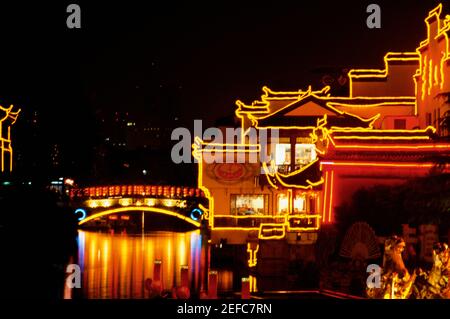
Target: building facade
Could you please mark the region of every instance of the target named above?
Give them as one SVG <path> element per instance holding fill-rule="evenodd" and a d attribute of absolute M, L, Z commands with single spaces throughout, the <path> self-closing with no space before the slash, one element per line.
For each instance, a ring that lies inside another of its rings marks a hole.
<path fill-rule="evenodd" d="M 336 207 L 350 200 L 356 190 L 376 184 L 392 185 L 401 184 L 414 177 L 426 176 L 436 165 L 436 159 L 446 159 L 450 154 L 447 125 L 449 112 L 450 72 L 449 38 L 450 32 L 450 16 L 442 14 L 442 5 L 438 5 L 425 19 L 427 38 L 412 52 L 390 52 L 384 55 L 384 69 L 354 69 L 349 71 L 349 96 L 330 96 L 328 86 L 318 90 L 307 89 L 292 92 L 274 91 L 264 86 L 261 99 L 250 104 L 237 101 L 235 113 L 242 123 L 235 143 L 221 144 L 196 138 L 192 152 L 198 163 L 198 184 L 210 201 L 205 216 L 211 231 L 212 243 L 225 241 L 230 244 L 248 244 L 251 250 L 259 240 L 278 239 L 297 244 L 313 244 L 321 226 L 334 223 Z M 441 169 L 447 173 L 449 167 L 445 164 Z"/>

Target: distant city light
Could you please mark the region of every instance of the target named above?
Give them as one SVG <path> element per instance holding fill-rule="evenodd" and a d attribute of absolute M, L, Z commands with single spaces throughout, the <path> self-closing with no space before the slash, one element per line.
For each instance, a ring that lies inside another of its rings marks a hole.
<path fill-rule="evenodd" d="M 74 184 L 74 180 L 69 178 L 68 178 L 64 180 L 64 183 L 68 185 L 73 186 Z"/>
<path fill-rule="evenodd" d="M 147 170 L 144 169 L 142 172 L 143 175 L 147 175 Z"/>

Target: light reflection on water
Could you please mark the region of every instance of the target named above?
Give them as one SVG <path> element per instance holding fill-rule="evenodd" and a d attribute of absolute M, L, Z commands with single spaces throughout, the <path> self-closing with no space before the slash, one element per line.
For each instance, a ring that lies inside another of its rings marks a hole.
<path fill-rule="evenodd" d="M 181 276 L 180 272 L 181 266 L 185 265 L 189 266 L 189 280 L 191 292 L 198 292 L 202 287 L 202 276 L 205 265 L 205 248 L 202 252 L 202 237 L 199 230 L 184 233 L 170 232 L 154 232 L 136 235 L 103 233 L 83 231 L 80 230 L 78 240 L 78 260 L 82 273 L 82 298 L 106 298 L 110 299 L 121 298 L 148 298 L 144 283 L 145 279 L 153 277 L 154 260 L 162 260 L 162 277 L 163 289 L 168 290 L 175 286 L 181 286 Z M 226 282 L 224 286 L 230 286 Z"/>

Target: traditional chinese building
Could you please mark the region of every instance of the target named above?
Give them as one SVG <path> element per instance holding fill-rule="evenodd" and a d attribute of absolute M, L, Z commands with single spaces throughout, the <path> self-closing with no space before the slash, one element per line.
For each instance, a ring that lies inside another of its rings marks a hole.
<path fill-rule="evenodd" d="M 11 134 L 11 127 L 16 121 L 19 114 L 20 110 L 13 112 L 13 104 L 9 108 L 5 108 L 0 105 L 0 172 L 12 171 L 13 163 L 13 152 Z"/>
<path fill-rule="evenodd" d="M 236 116 L 241 120 L 242 136 L 236 144 L 212 144 L 197 138 L 193 153 L 199 164 L 199 185 L 209 200 L 209 210 L 206 215 L 211 232 L 211 239 L 214 244 L 224 239 L 231 244 L 248 244 L 250 249 L 254 249 L 254 243 L 266 239 L 278 239 L 297 244 L 314 243 L 321 225 L 334 223 L 336 207 L 351 199 L 352 194 L 360 188 L 378 184 L 393 185 L 402 183 L 412 178 L 427 175 L 439 159 L 450 156 L 450 143 L 441 136 L 449 136 L 444 120 L 449 115 L 449 104 L 445 97 L 450 91 L 450 59 L 449 50 L 450 16 L 442 14 L 442 4 L 430 11 L 425 20 L 428 36 L 413 52 L 390 52 L 385 55 L 383 69 L 353 69 L 348 73 L 350 89 L 349 96 L 330 96 L 328 86 L 318 90 L 307 89 L 290 92 L 276 92 L 264 86 L 261 99 L 249 104 L 237 101 Z M 256 130 L 259 136 L 268 136 L 268 144 L 264 145 L 246 136 L 252 130 Z M 254 153 L 265 156 L 266 160 L 255 162 L 250 160 Z M 224 161 L 211 161 L 212 156 L 217 159 L 218 153 Z M 232 153 L 233 163 L 225 161 Z"/>

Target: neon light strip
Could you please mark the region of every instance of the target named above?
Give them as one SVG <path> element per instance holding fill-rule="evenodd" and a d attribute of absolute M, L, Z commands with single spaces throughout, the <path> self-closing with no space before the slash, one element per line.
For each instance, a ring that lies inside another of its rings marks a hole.
<path fill-rule="evenodd" d="M 124 207 L 120 208 L 117 208 L 94 214 L 84 219 L 77 224 L 81 225 L 91 220 L 104 216 L 117 213 L 137 211 L 142 212 L 152 212 L 159 213 L 175 217 L 185 221 L 197 227 L 200 227 L 200 223 L 192 220 L 188 217 L 181 214 L 169 211 L 164 209 L 145 207 Z"/>
<path fill-rule="evenodd" d="M 333 196 L 333 186 L 334 180 L 333 182 L 334 176 L 334 171 L 331 172 L 331 177 L 330 194 L 330 203 L 329 207 L 328 222 L 331 222 L 331 217 Z"/>
<path fill-rule="evenodd" d="M 417 164 L 408 163 L 410 164 L 398 163 L 381 163 L 361 162 L 320 162 L 325 165 L 346 166 L 373 166 L 378 167 L 376 166 L 383 167 L 432 167 L 435 165 L 433 164 L 421 164 L 415 163 Z"/>
<path fill-rule="evenodd" d="M 354 128 L 348 127 L 350 128 L 332 127 L 330 131 L 331 132 L 368 132 L 379 133 L 377 132 L 384 133 L 426 133 L 430 130 L 433 134 L 437 131 L 435 130 L 437 129 L 432 126 L 428 126 L 424 129 L 415 129 L 411 130 L 405 129 L 378 129 Z"/>
<path fill-rule="evenodd" d="M 427 136 L 334 136 L 333 139 L 352 139 L 371 140 L 371 139 L 378 140 L 427 140 L 431 138 Z"/>
<path fill-rule="evenodd" d="M 325 220 L 326 211 L 327 197 L 328 182 L 329 184 L 328 177 L 328 171 L 326 171 L 325 174 L 325 182 L 324 195 L 324 199 L 322 213 L 322 219 L 325 223 L 326 218 Z M 323 164 L 323 162 L 320 163 Z"/>
<path fill-rule="evenodd" d="M 385 145 L 381 146 L 367 145 L 335 145 L 336 148 L 351 148 L 382 149 L 425 149 L 434 148 L 439 149 L 446 148 L 450 150 L 450 144 L 448 145 L 396 145 Z"/>
<path fill-rule="evenodd" d="M 301 215 L 292 215 L 287 217 L 287 220 L 286 225 L 288 229 L 288 231 L 306 231 L 317 230 L 320 228 L 320 224 L 319 221 L 322 216 L 320 215 L 314 214 L 316 215 L 309 215 L 303 214 Z M 310 227 L 291 227 L 289 221 L 292 219 L 299 218 L 295 216 L 299 216 L 301 218 L 312 218 L 316 219 L 316 226 Z"/>
<path fill-rule="evenodd" d="M 244 231 L 255 230 L 260 230 L 262 226 L 266 227 L 267 226 L 272 226 L 276 228 L 281 229 L 281 227 L 285 227 L 290 230 L 297 231 L 308 231 L 317 230 L 320 224 L 318 219 L 323 216 L 316 214 L 311 215 L 307 214 L 299 214 L 295 215 L 275 216 L 268 216 L 274 219 L 279 219 L 283 218 L 285 220 L 281 223 L 275 223 L 277 222 L 269 223 L 261 223 L 259 227 L 258 226 L 250 227 L 238 227 L 234 226 L 228 227 L 220 226 L 222 227 L 214 227 L 211 229 L 218 230 L 225 230 L 229 231 L 240 230 Z M 317 225 L 313 227 L 290 227 L 289 220 L 295 218 L 302 218 L 306 219 L 311 218 L 317 218 Z M 238 218 L 242 216 L 232 216 L 222 215 L 219 217 L 233 217 Z M 272 230 L 263 229 L 263 232 L 267 232 Z M 218 217 L 220 216 L 215 216 Z M 269 217 L 264 217 L 267 218 Z"/>
<path fill-rule="evenodd" d="M 212 227 L 213 230 L 224 230 L 231 231 L 229 230 L 238 231 L 244 231 L 255 230 L 259 230 L 259 227 L 225 227 L 219 226 L 221 227 Z M 278 224 L 281 225 L 285 225 L 283 224 Z"/>
<path fill-rule="evenodd" d="M 258 238 L 261 239 L 281 239 L 285 237 L 285 225 L 283 224 L 263 223 L 261 223 L 259 229 L 259 233 Z M 275 231 L 273 230 L 277 230 L 282 232 L 282 234 L 280 235 L 265 236 L 264 233 L 271 232 Z M 269 229 L 262 229 L 266 227 L 273 227 Z"/>

